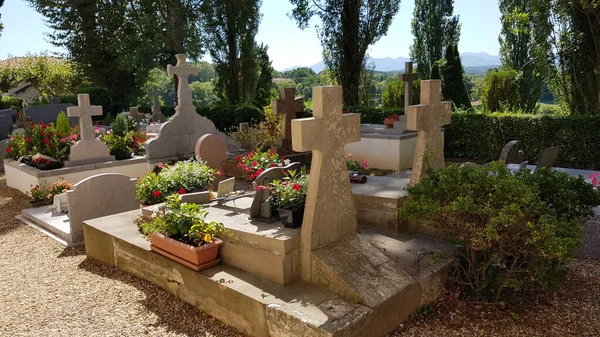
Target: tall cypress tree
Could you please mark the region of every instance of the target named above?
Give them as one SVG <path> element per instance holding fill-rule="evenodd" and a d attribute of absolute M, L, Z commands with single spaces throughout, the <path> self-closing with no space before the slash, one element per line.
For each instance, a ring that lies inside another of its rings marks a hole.
<path fill-rule="evenodd" d="M 464 82 L 464 72 L 457 46 L 451 44 L 446 49 L 446 54 L 443 69 L 443 74 L 442 78 L 443 82 L 442 93 L 445 100 L 450 100 L 459 108 L 469 109 L 472 107 L 470 98 Z"/>
<path fill-rule="evenodd" d="M 458 44 L 460 36 L 460 30 L 459 17 L 453 15 L 453 6 L 454 0 L 415 0 L 415 4 L 414 15 L 412 23 L 412 32 L 414 36 L 414 41 L 410 51 L 411 59 L 418 64 L 417 71 L 421 79 L 430 79 L 433 65 L 444 56 L 444 47 L 453 44 Z"/>

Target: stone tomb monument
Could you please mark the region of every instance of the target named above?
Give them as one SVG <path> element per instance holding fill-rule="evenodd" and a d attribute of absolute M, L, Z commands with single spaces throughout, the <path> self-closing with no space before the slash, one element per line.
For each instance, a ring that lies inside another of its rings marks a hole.
<path fill-rule="evenodd" d="M 444 143 L 443 139 L 442 126 L 446 125 L 451 123 L 451 102 L 441 102 L 441 98 L 442 80 L 426 80 L 421 82 L 421 104 L 408 107 L 407 113 L 407 130 L 418 131 L 418 135 L 414 157 L 410 184 L 413 185 L 419 182 L 426 172 L 427 168 L 437 168 L 444 167 L 445 163 L 444 158 Z"/>
<path fill-rule="evenodd" d="M 216 176 L 213 185 L 214 189 L 218 188 L 220 182 L 226 179 L 223 173 L 223 162 L 227 159 L 226 150 L 226 145 L 220 136 L 213 134 L 206 134 L 199 138 L 195 145 L 195 157 L 199 160 L 205 161 L 208 166 L 221 172 L 221 174 Z"/>
<path fill-rule="evenodd" d="M 146 155 L 149 161 L 154 162 L 193 156 L 197 140 L 202 136 L 208 133 L 218 134 L 219 136 L 224 137 L 216 128 L 212 121 L 198 114 L 193 103 L 188 81 L 189 76 L 197 73 L 197 69 L 187 64 L 186 60 L 187 54 L 178 54 L 176 66 L 168 65 L 167 72 L 170 76 L 176 75 L 178 79 L 178 92 L 177 94 L 178 104 L 175 109 L 175 114 L 170 120 L 160 125 L 158 132 L 158 137 L 150 140 L 145 144 L 146 150 Z"/>
<path fill-rule="evenodd" d="M 166 119 L 166 118 L 162 113 L 160 104 L 159 97 L 163 95 L 163 93 L 159 90 L 155 88 L 154 89 L 149 92 L 148 91 L 148 96 L 153 99 L 152 112 L 151 121 L 159 122 L 163 123 Z"/>
<path fill-rule="evenodd" d="M 79 121 L 81 138 L 76 144 L 71 146 L 69 156 L 69 160 L 64 163 L 66 167 L 88 164 L 110 161 L 115 160 L 115 157 L 110 155 L 109 150 L 106 144 L 95 137 L 94 132 L 94 127 L 91 116 L 102 116 L 102 106 L 91 106 L 90 101 L 89 94 L 78 94 L 78 106 L 67 108 L 68 117 L 79 117 Z"/>
<path fill-rule="evenodd" d="M 281 145 L 276 149 L 279 154 L 285 155 L 293 153 L 292 146 L 291 125 L 291 121 L 296 118 L 296 113 L 304 110 L 304 102 L 303 98 L 295 98 L 296 94 L 296 88 L 281 88 L 280 93 L 280 100 L 273 100 L 273 111 L 277 114 L 282 116 Z"/>

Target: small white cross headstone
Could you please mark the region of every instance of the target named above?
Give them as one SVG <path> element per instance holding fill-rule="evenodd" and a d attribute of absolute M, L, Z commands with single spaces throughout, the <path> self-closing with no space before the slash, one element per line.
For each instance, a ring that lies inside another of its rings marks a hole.
<path fill-rule="evenodd" d="M 413 81 L 418 80 L 418 74 L 413 73 L 413 62 L 405 62 L 405 73 L 400 75 L 400 79 L 405 82 L 405 90 L 404 111 L 406 112 L 411 104 L 412 105 Z"/>
<path fill-rule="evenodd" d="M 177 62 L 175 66 L 169 64 L 167 67 L 167 72 L 169 76 L 177 75 L 178 81 L 178 89 L 177 93 L 179 113 L 180 111 L 185 110 L 184 107 L 193 107 L 192 95 L 189 87 L 188 78 L 191 75 L 195 75 L 198 73 L 197 68 L 187 64 L 187 54 L 177 54 L 176 56 Z"/>
<path fill-rule="evenodd" d="M 154 88 L 154 89 L 148 92 L 148 96 L 153 100 L 151 121 L 159 121 L 161 122 L 165 120 L 165 116 L 162 114 L 161 109 L 159 98 L 159 97 L 163 95 L 161 91 L 156 88 Z"/>
<path fill-rule="evenodd" d="M 421 104 L 409 107 L 407 111 L 407 129 L 413 131 L 418 131 L 418 137 L 414 156 L 412 172 L 410 184 L 413 185 L 419 182 L 426 172 L 427 168 L 439 168 L 444 167 L 445 163 L 444 158 L 444 141 L 441 127 L 451 123 L 451 102 L 441 102 L 442 80 L 423 80 L 421 83 Z"/>
<path fill-rule="evenodd" d="M 354 201 L 348 176 L 344 146 L 361 140 L 360 123 L 360 114 L 342 114 L 342 89 L 339 85 L 334 87 L 313 87 L 313 118 L 296 119 L 291 122 L 293 150 L 299 152 L 312 151 L 313 153 L 304 217 L 301 233 L 301 273 L 303 279 L 310 280 L 311 276 L 310 264 L 312 251 L 316 250 L 334 242 L 347 235 L 356 233 L 357 221 Z"/>
<path fill-rule="evenodd" d="M 278 149 L 278 153 L 283 154 L 288 154 L 292 153 L 291 121 L 296 118 L 296 113 L 304 110 L 304 102 L 303 98 L 295 98 L 296 94 L 296 88 L 281 88 L 280 93 L 280 99 L 272 102 L 274 112 L 283 116 L 282 123 L 281 140 L 281 144 Z"/>
<path fill-rule="evenodd" d="M 106 144 L 95 137 L 94 132 L 94 127 L 91 116 L 102 116 L 102 106 L 91 106 L 90 101 L 89 94 L 78 94 L 78 106 L 66 108 L 68 117 L 78 117 L 80 126 L 81 140 L 71 146 L 69 156 L 69 161 L 65 162 L 65 166 L 74 166 L 80 164 L 101 162 L 114 160 L 114 156 L 110 156 L 109 150 Z"/>

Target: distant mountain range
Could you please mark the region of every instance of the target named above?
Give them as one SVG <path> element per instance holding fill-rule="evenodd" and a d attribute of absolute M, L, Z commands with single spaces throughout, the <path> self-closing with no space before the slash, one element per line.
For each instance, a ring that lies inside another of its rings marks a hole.
<path fill-rule="evenodd" d="M 473 72 L 477 73 L 501 65 L 499 57 L 482 52 L 477 53 L 467 52 L 465 53 L 461 53 L 461 58 L 463 66 L 467 73 Z M 372 58 L 370 56 L 367 62 L 369 64 L 374 63 L 376 71 L 400 71 L 405 69 L 405 62 L 411 61 L 406 57 L 401 57 L 393 58 L 389 57 L 381 58 Z M 317 73 L 318 73 L 325 69 L 325 65 L 323 61 L 307 67 L 312 69 Z M 284 71 L 301 68 L 297 66 L 284 69 Z"/>

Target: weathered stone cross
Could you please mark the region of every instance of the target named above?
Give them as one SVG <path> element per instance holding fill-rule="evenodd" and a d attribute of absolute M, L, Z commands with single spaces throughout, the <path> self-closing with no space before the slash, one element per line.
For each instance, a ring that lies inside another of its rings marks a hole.
<path fill-rule="evenodd" d="M 400 79 L 405 82 L 405 90 L 404 111 L 406 112 L 409 106 L 413 104 L 412 103 L 413 81 L 418 80 L 418 74 L 413 73 L 413 62 L 405 62 L 405 73 L 400 75 Z"/>
<path fill-rule="evenodd" d="M 78 94 L 78 106 L 68 107 L 67 110 L 68 117 L 78 117 L 79 121 L 81 136 L 81 140 L 91 140 L 95 139 L 93 122 L 91 116 L 102 116 L 102 106 L 91 106 L 89 94 Z"/>
<path fill-rule="evenodd" d="M 296 113 L 304 110 L 304 103 L 303 98 L 296 99 L 296 88 L 281 88 L 280 93 L 280 100 L 273 100 L 273 111 L 277 114 L 283 114 L 281 138 L 281 144 L 278 149 L 278 153 L 283 154 L 288 154 L 292 153 L 291 121 L 296 118 Z"/>
<path fill-rule="evenodd" d="M 198 71 L 195 67 L 188 65 L 186 60 L 187 58 L 187 54 L 176 54 L 177 62 L 175 66 L 169 64 L 167 67 L 167 72 L 169 76 L 177 75 L 178 79 L 178 89 L 177 93 L 179 113 L 183 107 L 189 106 L 193 106 L 191 92 L 189 87 L 188 78 L 191 75 L 196 75 Z"/>
<path fill-rule="evenodd" d="M 303 279 L 310 281 L 311 277 L 311 255 L 313 251 L 332 243 L 347 235 L 356 233 L 357 221 L 355 207 L 347 170 L 344 145 L 361 140 L 360 124 L 360 114 L 342 114 L 342 89 L 339 85 L 334 87 L 313 87 L 313 118 L 296 119 L 291 122 L 292 130 L 292 141 L 293 149 L 298 152 L 313 151 L 308 191 L 301 234 L 301 273 Z"/>
<path fill-rule="evenodd" d="M 130 107 L 129 109 L 129 113 L 132 118 L 137 122 L 141 121 L 142 117 L 140 114 L 139 109 L 139 107 L 135 106 L 137 107 Z"/>
<path fill-rule="evenodd" d="M 152 89 L 149 93 L 148 91 L 148 96 L 152 98 L 153 102 L 152 109 L 152 113 L 151 120 L 154 121 L 159 121 L 161 122 L 165 120 L 165 116 L 162 114 L 160 105 L 159 96 L 163 95 L 163 92 L 162 92 L 156 88 Z"/>
<path fill-rule="evenodd" d="M 418 131 L 418 137 L 414 156 L 412 172 L 410 184 L 413 185 L 419 182 L 426 172 L 427 168 L 437 168 L 444 167 L 444 144 L 442 131 L 441 127 L 451 123 L 451 102 L 441 102 L 441 98 L 442 80 L 425 80 L 421 82 L 421 105 L 411 106 L 407 109 L 407 129 L 413 131 Z"/>

